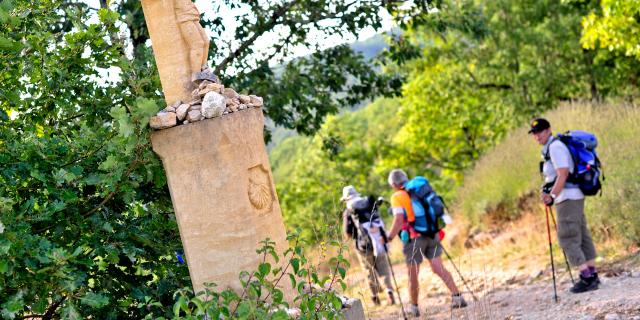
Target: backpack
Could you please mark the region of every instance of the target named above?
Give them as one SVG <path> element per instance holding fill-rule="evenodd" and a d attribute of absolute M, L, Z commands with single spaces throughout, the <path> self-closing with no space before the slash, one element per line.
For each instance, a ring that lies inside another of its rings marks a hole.
<path fill-rule="evenodd" d="M 557 139 L 563 143 L 568 149 L 574 163 L 573 173 L 570 173 L 567 182 L 577 185 L 585 196 L 592 196 L 598 193 L 601 189 L 601 185 L 600 178 L 602 174 L 600 161 L 595 150 L 597 146 L 597 139 L 594 134 L 588 132 L 575 130 L 577 131 L 567 131 L 566 133 L 556 135 Z M 548 149 L 544 157 L 545 161 L 551 160 Z"/>
<path fill-rule="evenodd" d="M 363 227 L 363 223 L 368 222 L 380 221 L 380 217 L 375 204 L 375 199 L 372 195 L 362 199 L 361 201 L 366 201 L 366 205 L 355 207 L 350 213 L 354 226 L 355 231 L 352 236 L 356 244 L 356 249 L 362 252 L 370 252 L 374 251 L 374 245 L 367 229 Z"/>
<path fill-rule="evenodd" d="M 445 207 L 443 199 L 436 193 L 430 185 L 427 179 L 421 176 L 417 176 L 405 184 L 404 188 L 410 194 L 414 216 L 408 216 L 407 219 L 410 225 L 419 233 L 433 238 L 445 225 L 443 217 L 445 213 Z"/>

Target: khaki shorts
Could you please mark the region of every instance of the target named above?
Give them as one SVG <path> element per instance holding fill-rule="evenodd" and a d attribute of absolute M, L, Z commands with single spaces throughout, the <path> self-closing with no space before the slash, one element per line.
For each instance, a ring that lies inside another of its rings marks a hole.
<path fill-rule="evenodd" d="M 440 244 L 439 236 L 436 235 L 434 239 L 428 237 L 422 236 L 412 239 L 408 242 L 403 244 L 403 253 L 405 257 L 405 262 L 408 264 L 421 264 L 425 258 L 428 260 L 438 257 L 442 254 L 442 248 Z"/>
<path fill-rule="evenodd" d="M 579 266 L 583 264 L 587 261 L 592 260 L 596 258 L 596 251 L 584 214 L 584 199 L 579 200 L 566 200 L 560 203 L 556 204 L 558 220 L 557 231 L 558 238 L 560 245 L 564 250 L 571 265 L 575 266 Z"/>

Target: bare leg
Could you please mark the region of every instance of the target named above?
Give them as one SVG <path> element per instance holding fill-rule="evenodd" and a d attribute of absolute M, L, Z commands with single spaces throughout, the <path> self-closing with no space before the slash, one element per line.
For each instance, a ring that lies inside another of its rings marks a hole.
<path fill-rule="evenodd" d="M 408 264 L 407 267 L 408 273 L 409 289 L 410 299 L 413 305 L 418 305 L 419 286 L 418 282 L 419 268 L 419 264 Z"/>
<path fill-rule="evenodd" d="M 440 257 L 434 258 L 429 260 L 432 271 L 440 277 L 453 295 L 459 294 L 459 290 L 454 281 L 451 275 L 448 271 L 444 266 Z"/>

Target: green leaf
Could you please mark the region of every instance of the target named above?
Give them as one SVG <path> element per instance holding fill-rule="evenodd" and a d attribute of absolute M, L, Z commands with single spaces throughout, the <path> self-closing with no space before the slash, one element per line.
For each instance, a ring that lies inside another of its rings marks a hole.
<path fill-rule="evenodd" d="M 7 273 L 8 269 L 9 269 L 8 262 L 7 260 L 0 260 L 0 273 L 5 274 L 3 273 Z"/>
<path fill-rule="evenodd" d="M 95 308 L 99 308 L 104 306 L 108 304 L 109 300 L 108 297 L 105 296 L 101 294 L 97 294 L 92 292 L 89 292 L 80 298 L 82 304 Z"/>
<path fill-rule="evenodd" d="M 346 275 L 346 271 L 345 268 L 339 267 L 337 269 L 342 279 L 344 279 Z"/>
<path fill-rule="evenodd" d="M 293 268 L 294 274 L 298 274 L 300 262 L 298 258 L 293 258 L 290 260 Z"/>
<path fill-rule="evenodd" d="M 82 319 L 81 315 L 80 315 L 75 306 L 72 302 L 67 302 L 63 308 L 62 309 L 61 318 L 64 319 L 73 320 L 77 320 Z"/>
<path fill-rule="evenodd" d="M 272 290 L 273 304 L 277 305 L 281 303 L 283 301 L 284 295 L 282 291 L 276 288 Z"/>
<path fill-rule="evenodd" d="M 251 307 L 248 301 L 242 301 L 238 306 L 236 313 L 237 313 L 237 317 L 243 319 L 241 318 L 246 318 L 250 315 L 251 311 Z"/>
<path fill-rule="evenodd" d="M 258 268 L 259 272 L 263 277 L 269 274 L 271 267 L 272 266 L 268 263 L 261 263 Z"/>
<path fill-rule="evenodd" d="M 283 310 L 279 310 L 272 314 L 271 319 L 274 320 L 285 320 L 290 319 L 287 313 Z"/>

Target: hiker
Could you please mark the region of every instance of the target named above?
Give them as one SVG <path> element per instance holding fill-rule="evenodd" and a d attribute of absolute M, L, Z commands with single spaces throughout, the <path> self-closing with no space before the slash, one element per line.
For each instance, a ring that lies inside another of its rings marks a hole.
<path fill-rule="evenodd" d="M 433 272 L 440 277 L 452 294 L 451 308 L 462 308 L 468 305 L 462 296 L 451 275 L 444 266 L 441 258 L 442 250 L 440 243 L 440 237 L 438 232 L 431 234 L 422 234 L 411 229 L 408 236 L 403 241 L 403 252 L 407 266 L 409 282 L 408 284 L 411 303 L 409 307 L 408 314 L 418 318 L 420 314 L 418 306 L 419 288 L 418 278 L 419 272 L 419 267 L 425 258 L 427 259 Z M 388 179 L 388 183 L 395 191 L 390 199 L 394 220 L 393 225 L 389 233 L 389 241 L 393 240 L 397 234 L 404 238 L 400 233 L 406 231 L 408 227 L 408 217 L 414 216 L 414 208 L 412 204 L 411 196 L 405 187 L 409 180 L 406 173 L 400 169 L 395 169 L 390 172 Z"/>
<path fill-rule="evenodd" d="M 362 267 L 367 273 L 368 284 L 372 294 L 372 300 L 375 305 L 380 305 L 380 299 L 378 295 L 383 290 L 377 277 L 383 277 L 387 295 L 389 300 L 389 304 L 395 304 L 391 279 L 390 267 L 388 262 L 387 253 L 387 249 L 384 239 L 386 235 L 383 222 L 380 218 L 377 212 L 377 204 L 373 197 L 364 197 L 359 194 L 353 186 L 347 186 L 343 188 L 343 194 L 340 200 L 346 203 L 346 208 L 343 212 L 343 231 L 345 237 L 354 239 L 358 259 Z"/>
<path fill-rule="evenodd" d="M 596 252 L 584 213 L 584 204 L 585 196 L 578 186 L 567 181 L 568 177 L 572 174 L 575 169 L 573 157 L 567 146 L 552 134 L 550 123 L 544 117 L 532 120 L 529 132 L 542 147 L 543 162 L 541 169 L 545 179 L 545 184 L 541 193 L 541 201 L 547 206 L 555 205 L 558 217 L 557 234 L 560 245 L 565 252 L 570 264 L 579 269 L 580 275 L 580 281 L 576 282 L 570 291 L 574 294 L 598 289 L 599 280 L 595 265 Z"/>

